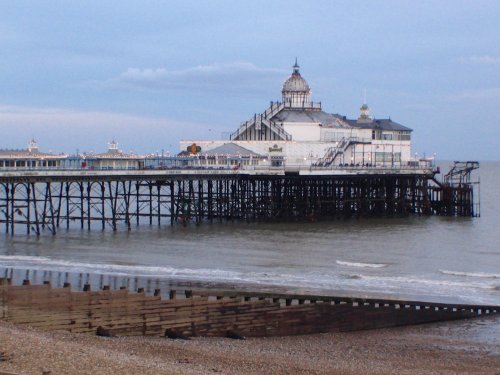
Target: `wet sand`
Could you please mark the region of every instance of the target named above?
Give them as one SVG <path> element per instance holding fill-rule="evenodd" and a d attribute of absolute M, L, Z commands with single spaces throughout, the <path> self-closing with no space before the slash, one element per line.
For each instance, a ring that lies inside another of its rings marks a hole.
<path fill-rule="evenodd" d="M 0 321 L 0 372 L 10 372 L 20 374 L 41 374 L 44 370 L 54 374 L 206 374 L 214 373 L 233 374 L 500 374 L 500 347 L 498 338 L 476 333 L 478 327 L 484 332 L 495 332 L 500 322 L 499 316 L 462 321 L 447 322 L 407 327 L 345 333 L 334 333 L 289 337 L 236 340 L 221 338 L 194 338 L 190 340 L 176 340 L 148 337 L 107 338 L 62 332 L 45 332 Z"/>

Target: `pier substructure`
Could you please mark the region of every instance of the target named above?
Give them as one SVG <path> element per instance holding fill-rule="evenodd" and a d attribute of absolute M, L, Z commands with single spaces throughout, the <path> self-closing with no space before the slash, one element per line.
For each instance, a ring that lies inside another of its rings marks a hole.
<path fill-rule="evenodd" d="M 471 189 L 464 186 L 457 188 L 435 186 L 432 173 L 385 174 L 303 175 L 297 174 L 247 174 L 230 171 L 223 173 L 170 173 L 166 171 L 151 174 L 125 171 L 112 174 L 101 173 L 87 174 L 75 172 L 69 174 L 0 176 L 0 223 L 6 233 L 14 234 L 18 231 L 38 235 L 42 232 L 56 233 L 62 229 L 78 228 L 83 229 L 131 229 L 132 225 L 171 225 L 231 220 L 250 221 L 311 221 L 341 218 L 382 216 L 433 215 L 469 216 L 473 214 Z"/>

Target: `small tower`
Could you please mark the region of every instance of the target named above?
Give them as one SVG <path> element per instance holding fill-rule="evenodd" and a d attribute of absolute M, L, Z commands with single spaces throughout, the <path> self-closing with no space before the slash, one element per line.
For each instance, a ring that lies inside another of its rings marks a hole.
<path fill-rule="evenodd" d="M 372 119 L 369 114 L 370 111 L 368 105 L 365 103 L 361 106 L 360 111 L 360 115 L 358 119 L 357 120 L 358 123 L 368 122 L 372 122 Z"/>
<path fill-rule="evenodd" d="M 29 142 L 28 147 L 28 151 L 32 153 L 38 153 L 39 151 L 37 140 L 33 139 Z"/>
<path fill-rule="evenodd" d="M 118 143 L 114 140 L 112 140 L 112 141 L 108 143 L 108 153 L 112 154 L 116 154 L 120 152 L 120 150 L 118 148 Z"/>

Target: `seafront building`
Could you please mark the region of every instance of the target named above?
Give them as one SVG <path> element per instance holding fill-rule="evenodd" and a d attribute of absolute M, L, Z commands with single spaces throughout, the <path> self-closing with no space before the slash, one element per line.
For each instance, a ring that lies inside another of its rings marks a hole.
<path fill-rule="evenodd" d="M 11 149 L 0 149 L 0 170 L 50 170 L 59 169 L 106 170 L 115 169 L 119 170 L 128 169 L 144 169 L 147 156 L 124 152 L 118 148 L 118 143 L 114 140 L 108 143 L 108 148 L 106 152 L 98 153 L 91 152 L 87 153 L 69 155 L 64 153 L 56 154 L 39 151 L 38 142 L 31 140 L 27 149 L 9 150 Z"/>
<path fill-rule="evenodd" d="M 411 145 L 411 129 L 390 119 L 376 119 L 370 116 L 370 110 L 366 102 L 361 106 L 359 117 L 353 120 L 341 115 L 328 113 L 322 110 L 321 102 L 312 102 L 311 97 L 311 89 L 307 82 L 301 75 L 299 65 L 295 62 L 292 73 L 284 83 L 282 89 L 282 101 L 272 102 L 266 110 L 243 123 L 231 135 L 229 140 L 206 141 L 202 140 L 188 140 L 179 142 L 181 150 L 186 150 L 188 155 L 197 156 L 191 163 L 201 166 L 212 167 L 228 165 L 236 165 L 242 168 L 258 166 L 298 168 L 311 167 L 317 168 L 360 167 L 406 167 L 418 162 L 412 158 Z"/>
<path fill-rule="evenodd" d="M 63 168 L 68 157 L 68 155 L 63 153 L 61 154 L 57 154 L 42 152 L 39 149 L 38 144 L 33 138 L 26 149 L 0 149 L 0 170 L 15 170 L 19 169 L 23 170 L 30 169 L 58 169 Z"/>
<path fill-rule="evenodd" d="M 80 156 L 78 155 L 76 159 L 80 161 L 80 167 L 83 169 L 96 169 L 100 170 L 113 169 L 144 169 L 144 164 L 145 156 L 132 153 L 127 153 L 119 149 L 118 144 L 115 140 L 108 143 L 108 148 L 106 152 L 100 153 L 85 153 Z"/>

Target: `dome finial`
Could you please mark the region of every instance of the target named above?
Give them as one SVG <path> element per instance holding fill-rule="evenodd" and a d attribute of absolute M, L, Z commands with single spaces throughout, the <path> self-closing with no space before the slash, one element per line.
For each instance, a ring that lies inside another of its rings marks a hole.
<path fill-rule="evenodd" d="M 299 71 L 300 65 L 299 67 L 297 60 L 297 56 L 295 59 L 295 63 L 293 67 L 293 74 L 297 74 L 300 75 Z"/>

